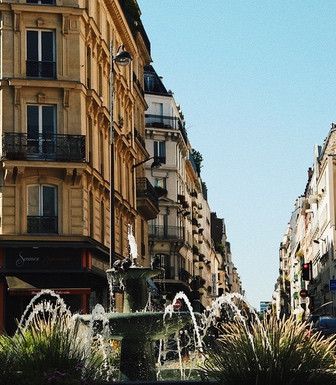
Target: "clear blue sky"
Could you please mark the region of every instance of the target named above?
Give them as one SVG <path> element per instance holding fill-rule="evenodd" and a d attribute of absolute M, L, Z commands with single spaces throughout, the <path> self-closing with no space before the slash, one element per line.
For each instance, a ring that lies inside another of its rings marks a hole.
<path fill-rule="evenodd" d="M 142 13 L 142 19 L 151 42 L 153 64 L 166 86 L 174 92 L 175 99 L 181 104 L 186 119 L 188 132 L 192 145 L 202 153 L 205 159 L 202 175 L 208 186 L 210 204 L 213 211 L 225 218 L 234 258 L 249 300 L 254 306 L 258 306 L 260 300 L 270 300 L 278 273 L 278 247 L 290 216 L 295 198 L 303 193 L 307 178 L 307 168 L 312 165 L 313 145 L 322 143 L 328 132 L 332 121 L 336 121 L 336 1 L 282 0 L 207 0 L 138 0 Z"/>

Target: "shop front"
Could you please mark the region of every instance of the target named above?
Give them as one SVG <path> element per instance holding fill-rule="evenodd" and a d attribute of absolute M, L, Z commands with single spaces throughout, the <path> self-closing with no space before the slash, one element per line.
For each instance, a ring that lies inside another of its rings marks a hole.
<path fill-rule="evenodd" d="M 91 245 L 74 243 L 69 245 L 65 243 L 36 246 L 32 246 L 21 243 L 11 247 L 4 247 L 0 249 L 0 329 L 10 334 L 14 332 L 18 320 L 33 297 L 45 289 L 50 289 L 62 297 L 69 309 L 75 313 L 88 313 L 96 303 L 107 303 L 107 284 L 105 272 L 108 267 L 108 254 Z M 40 300 L 50 299 L 47 294 L 41 296 Z"/>

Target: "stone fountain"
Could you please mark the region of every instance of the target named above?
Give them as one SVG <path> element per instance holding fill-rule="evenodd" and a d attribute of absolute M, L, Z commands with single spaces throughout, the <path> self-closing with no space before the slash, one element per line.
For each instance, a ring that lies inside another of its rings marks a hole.
<path fill-rule="evenodd" d="M 133 235 L 131 226 L 129 226 L 128 237 L 130 248 L 130 252 L 131 260 L 117 261 L 112 269 L 107 270 L 107 277 L 111 287 L 113 282 L 120 282 L 124 295 L 123 313 L 111 312 L 106 314 L 107 325 L 110 339 L 121 340 L 120 371 L 123 379 L 130 381 L 156 381 L 156 364 L 154 348 L 154 341 L 161 339 L 175 332 L 191 321 L 190 312 L 174 312 L 168 317 L 164 317 L 164 312 L 148 312 L 144 311 L 148 300 L 148 289 L 147 280 L 162 273 L 159 269 L 154 270 L 149 268 L 140 267 L 136 265 L 137 252 L 136 243 Z M 95 320 L 92 315 L 77 316 L 82 323 L 94 325 L 94 329 L 98 330 L 103 328 L 103 324 L 101 319 Z"/>

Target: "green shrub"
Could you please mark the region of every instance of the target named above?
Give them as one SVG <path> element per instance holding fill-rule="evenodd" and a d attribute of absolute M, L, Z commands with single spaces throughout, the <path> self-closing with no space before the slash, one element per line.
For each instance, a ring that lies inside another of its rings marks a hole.
<path fill-rule="evenodd" d="M 336 384 L 336 355 L 335 351 L 336 341 L 334 337 L 324 338 L 319 334 L 308 335 L 309 327 L 293 319 L 279 321 L 272 318 L 261 323 L 256 322 L 248 327 L 236 322 L 222 325 L 220 336 L 215 345 L 208 349 L 205 353 L 205 360 L 201 372 L 204 377 L 216 380 L 223 385 L 253 384 L 258 385 L 309 385 Z"/>
<path fill-rule="evenodd" d="M 36 320 L 27 330 L 19 329 L 14 337 L 1 336 L 0 341 L 0 361 L 4 370 L 0 371 L 0 385 L 33 385 L 59 384 L 66 385 L 89 384 L 100 380 L 106 376 L 103 364 L 103 356 L 95 346 L 89 346 L 84 342 L 85 337 L 79 329 L 79 324 L 74 322 L 68 316 L 60 316 L 54 323 L 41 318 Z"/>

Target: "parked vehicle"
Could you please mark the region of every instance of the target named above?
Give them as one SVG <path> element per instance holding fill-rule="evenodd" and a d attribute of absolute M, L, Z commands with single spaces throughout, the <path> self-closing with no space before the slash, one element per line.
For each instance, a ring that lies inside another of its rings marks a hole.
<path fill-rule="evenodd" d="M 315 332 L 320 332 L 325 336 L 336 335 L 336 317 L 330 316 L 319 316 L 318 318 L 313 324 L 312 330 Z"/>

